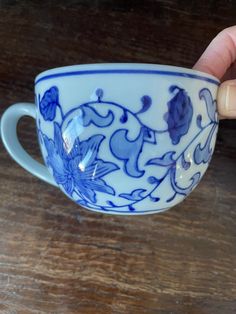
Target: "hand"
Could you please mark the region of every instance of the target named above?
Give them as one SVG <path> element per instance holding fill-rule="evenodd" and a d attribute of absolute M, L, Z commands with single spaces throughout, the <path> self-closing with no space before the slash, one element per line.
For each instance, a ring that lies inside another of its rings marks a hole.
<path fill-rule="evenodd" d="M 215 76 L 224 82 L 220 85 L 217 98 L 218 110 L 221 118 L 226 119 L 232 119 L 236 118 L 236 26 L 232 26 L 221 31 L 212 41 L 202 55 L 193 68 L 197 70 L 211 74 Z"/>

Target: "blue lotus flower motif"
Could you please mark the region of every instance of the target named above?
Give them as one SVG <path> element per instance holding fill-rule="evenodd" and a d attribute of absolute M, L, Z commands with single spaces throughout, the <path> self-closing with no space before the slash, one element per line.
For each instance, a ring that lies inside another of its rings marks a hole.
<path fill-rule="evenodd" d="M 40 101 L 39 99 L 39 106 L 40 112 L 45 120 L 48 121 L 53 121 L 56 115 L 56 109 L 59 104 L 58 88 L 54 86 L 52 87 L 44 93 L 43 97 Z"/>
<path fill-rule="evenodd" d="M 47 159 L 47 165 L 52 169 L 55 180 L 57 184 L 62 186 L 68 195 L 69 194 L 72 198 L 72 194 L 75 193 L 81 198 L 89 202 L 96 203 L 96 191 L 114 195 L 115 193 L 114 189 L 105 182 L 102 177 L 113 171 L 118 169 L 118 166 L 110 162 L 106 162 L 97 158 L 99 147 L 105 136 L 99 134 L 91 137 L 87 140 L 81 141 L 77 138 L 70 153 L 67 153 L 64 147 L 59 125 L 54 122 L 54 141 L 45 135 L 44 136 L 44 143 L 48 154 Z"/>
<path fill-rule="evenodd" d="M 185 90 L 179 87 L 174 85 L 169 88 L 171 93 L 176 92 L 174 96 L 168 103 L 168 112 L 164 115 L 164 119 L 165 119 L 168 125 L 168 130 L 173 146 L 179 143 L 182 136 L 187 134 L 192 120 L 193 112 L 193 108 L 192 103 L 190 98 Z"/>

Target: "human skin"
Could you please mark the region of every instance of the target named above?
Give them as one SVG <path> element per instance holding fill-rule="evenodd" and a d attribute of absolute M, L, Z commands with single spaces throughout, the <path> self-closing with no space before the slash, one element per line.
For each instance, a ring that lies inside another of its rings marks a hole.
<path fill-rule="evenodd" d="M 221 82 L 218 92 L 217 101 L 218 111 L 221 119 L 236 119 L 236 26 L 232 26 L 227 28 L 222 31 L 213 39 L 200 58 L 196 63 L 193 68 L 194 69 L 211 74 L 217 77 Z"/>

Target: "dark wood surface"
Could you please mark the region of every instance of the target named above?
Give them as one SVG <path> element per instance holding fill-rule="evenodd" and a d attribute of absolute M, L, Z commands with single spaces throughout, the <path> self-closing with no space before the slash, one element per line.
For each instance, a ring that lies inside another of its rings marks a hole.
<path fill-rule="evenodd" d="M 222 121 L 214 157 L 207 173 L 199 186 L 185 202 L 165 213 L 148 216 L 134 217 L 109 216 L 86 211 L 65 198 L 60 191 L 36 179 L 12 161 L 0 143 L 0 313 L 83 313 L 99 313 L 198 314 L 236 314 L 236 121 Z M 162 63 L 191 67 L 214 36 L 222 29 L 235 23 L 236 1 L 164 1 L 159 0 L 135 1 L 74 1 L 28 1 L 0 0 L 0 115 L 12 102 L 33 101 L 33 80 L 35 75 L 41 71 L 52 67 L 79 63 L 114 62 L 120 61 Z M 27 150 L 36 158 L 40 159 L 33 120 L 25 118 L 20 124 L 20 137 Z"/>

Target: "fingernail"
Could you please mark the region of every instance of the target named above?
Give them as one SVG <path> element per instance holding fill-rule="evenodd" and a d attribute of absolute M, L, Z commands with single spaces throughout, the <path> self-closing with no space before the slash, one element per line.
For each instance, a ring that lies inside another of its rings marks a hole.
<path fill-rule="evenodd" d="M 229 116 L 236 115 L 236 82 L 234 81 L 232 82 L 228 82 L 224 84 L 224 82 L 221 86 L 219 90 L 218 97 L 218 110 L 221 115 L 225 116 Z"/>

